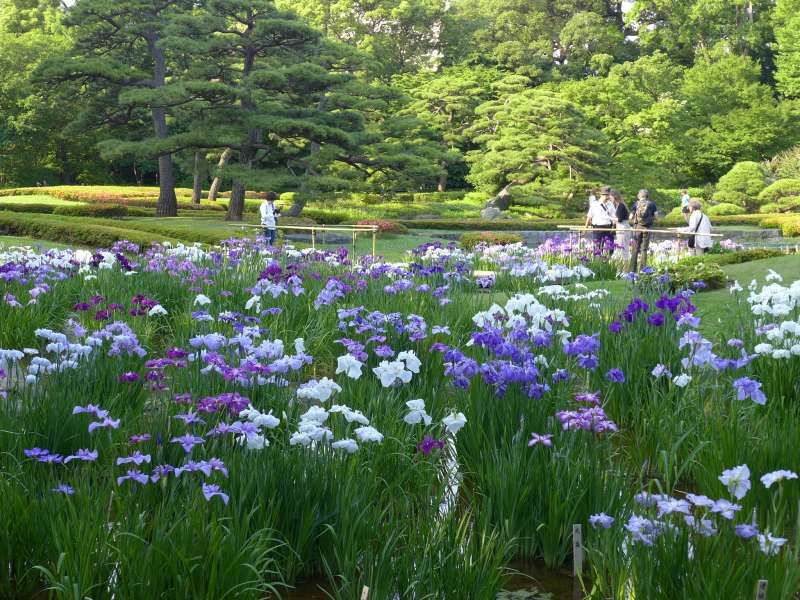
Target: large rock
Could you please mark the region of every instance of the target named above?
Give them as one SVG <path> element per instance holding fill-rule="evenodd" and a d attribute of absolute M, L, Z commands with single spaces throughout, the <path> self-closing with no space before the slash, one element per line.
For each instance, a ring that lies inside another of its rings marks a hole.
<path fill-rule="evenodd" d="M 500 209 L 493 207 L 488 207 L 481 210 L 481 219 L 492 220 L 497 219 L 502 216 L 502 212 Z"/>

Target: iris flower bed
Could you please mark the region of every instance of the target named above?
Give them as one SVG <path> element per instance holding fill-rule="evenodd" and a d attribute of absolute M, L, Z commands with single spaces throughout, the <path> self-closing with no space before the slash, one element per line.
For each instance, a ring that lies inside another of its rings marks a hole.
<path fill-rule="evenodd" d="M 792 442 L 800 426 L 796 403 L 800 374 L 800 284 L 770 279 L 732 287 L 730 338 L 721 343 L 704 339 L 690 289 L 676 289 L 667 277 L 630 281 L 626 298 L 613 301 L 604 289 L 589 289 L 581 282 L 599 278 L 599 261 L 550 248 L 480 247 L 472 253 L 434 243 L 417 248 L 404 264 L 389 264 L 338 252 L 267 248 L 249 239 L 232 239 L 212 248 L 119 242 L 104 251 L 11 249 L 0 253 L 0 539 L 0 596 L 18 598 L 277 598 L 301 583 L 316 582 L 331 598 L 355 598 L 368 586 L 370 598 L 494 598 L 504 588 L 518 559 L 536 560 L 555 570 L 572 561 L 572 524 L 585 525 L 588 569 L 581 580 L 587 598 L 752 598 L 757 579 L 769 579 L 769 598 L 793 598 L 800 582 L 797 552 L 800 448 Z"/>

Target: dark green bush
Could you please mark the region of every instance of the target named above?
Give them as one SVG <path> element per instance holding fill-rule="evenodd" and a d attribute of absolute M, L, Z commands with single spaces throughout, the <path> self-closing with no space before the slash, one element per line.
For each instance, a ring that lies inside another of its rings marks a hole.
<path fill-rule="evenodd" d="M 485 243 L 489 245 L 509 245 L 523 241 L 521 236 L 515 233 L 503 232 L 493 232 L 486 231 L 482 232 L 470 232 L 462 234 L 459 240 L 460 245 L 467 250 L 471 250 L 481 243 Z"/>
<path fill-rule="evenodd" d="M 743 161 L 737 163 L 724 175 L 720 179 L 713 197 L 716 202 L 732 204 L 747 208 L 760 205 L 768 201 L 767 199 L 762 199 L 761 194 L 767 184 L 766 178 L 767 174 L 766 169 L 761 164 L 751 161 Z"/>
<path fill-rule="evenodd" d="M 91 247 L 110 247 L 118 240 L 127 240 L 148 247 L 151 243 L 166 241 L 177 243 L 175 238 L 166 238 L 162 235 L 116 227 L 82 222 L 78 219 L 73 219 L 48 215 L 24 214 L 0 211 L 0 232 L 10 235 L 28 237 Z"/>
<path fill-rule="evenodd" d="M 680 263 L 670 266 L 666 271 L 670 278 L 671 285 L 675 290 L 686 289 L 696 289 L 699 291 L 707 291 L 724 288 L 727 278 L 719 264 L 706 260 L 692 264 L 686 264 Z M 700 288 L 694 285 L 698 283 L 702 284 Z"/>
<path fill-rule="evenodd" d="M 2 203 L 0 206 L 0 210 L 15 212 L 46 214 L 52 214 L 56 206 L 51 204 L 21 203 Z"/>
<path fill-rule="evenodd" d="M 349 219 L 349 215 L 346 212 L 306 207 L 302 212 L 303 216 L 312 219 L 318 223 L 331 225 L 340 224 Z"/>
<path fill-rule="evenodd" d="M 83 216 L 92 217 L 115 218 L 128 216 L 128 207 L 116 204 L 85 204 L 87 205 L 63 206 L 56 206 L 52 214 L 67 216 Z"/>
<path fill-rule="evenodd" d="M 746 214 L 746 210 L 742 207 L 735 204 L 725 203 L 721 203 L 708 207 L 706 211 L 709 216 L 725 216 Z"/>
<path fill-rule="evenodd" d="M 779 249 L 769 248 L 752 248 L 733 252 L 729 252 L 718 254 L 707 254 L 703 256 L 692 256 L 681 259 L 677 265 L 688 266 L 698 265 L 702 263 L 712 263 L 721 266 L 736 264 L 782 256 L 783 252 Z"/>

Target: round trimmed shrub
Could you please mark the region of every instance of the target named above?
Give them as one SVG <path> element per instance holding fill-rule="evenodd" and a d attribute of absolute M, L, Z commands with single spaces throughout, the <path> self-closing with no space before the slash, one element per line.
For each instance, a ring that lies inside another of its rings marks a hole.
<path fill-rule="evenodd" d="M 762 204 L 768 200 L 761 200 L 759 195 L 767 184 L 766 180 L 767 172 L 761 164 L 751 161 L 743 161 L 735 164 L 730 171 L 721 177 L 717 185 L 713 198 L 718 203 L 726 203 L 748 208 Z"/>
<path fill-rule="evenodd" d="M 789 196 L 800 196 L 800 179 L 781 179 L 776 181 L 761 191 L 759 195 L 760 204 L 771 203 L 778 203 L 783 198 Z"/>
<path fill-rule="evenodd" d="M 727 203 L 719 203 L 708 208 L 706 212 L 709 216 L 714 216 L 737 215 L 746 214 L 747 210 L 743 207 L 735 204 Z"/>
<path fill-rule="evenodd" d="M 488 245 L 507 245 L 522 242 L 523 238 L 519 234 L 506 232 L 469 232 L 462 234 L 459 240 L 460 245 L 467 250 L 473 250 L 479 243 L 484 243 Z"/>

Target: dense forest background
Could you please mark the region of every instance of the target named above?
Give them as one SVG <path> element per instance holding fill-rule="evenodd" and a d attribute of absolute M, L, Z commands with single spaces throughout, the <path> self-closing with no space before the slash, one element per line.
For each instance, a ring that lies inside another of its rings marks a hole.
<path fill-rule="evenodd" d="M 716 182 L 739 162 L 744 179 L 754 170 L 792 178 L 800 175 L 800 0 L 295 0 L 76 0 L 0 0 L 0 186 L 72 184 L 161 184 L 160 212 L 174 215 L 174 185 L 207 187 L 212 181 L 233 191 L 231 205 L 243 200 L 246 188 L 322 194 L 345 190 L 389 192 L 473 189 L 489 195 L 512 188 L 541 202 L 543 216 L 552 205 L 583 196 L 585 188 L 605 180 L 622 188 L 702 186 Z"/>

